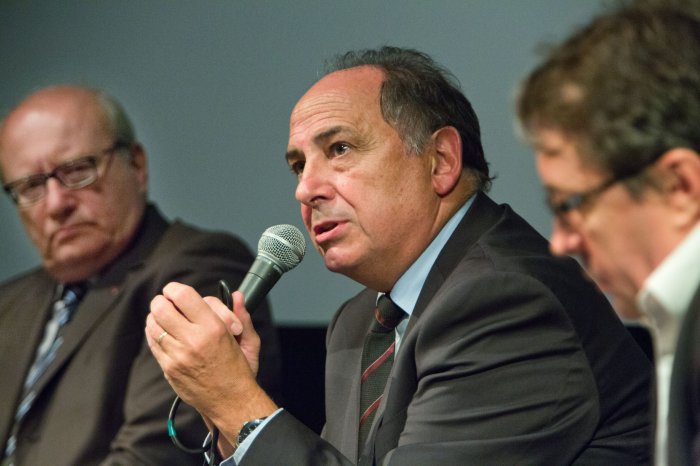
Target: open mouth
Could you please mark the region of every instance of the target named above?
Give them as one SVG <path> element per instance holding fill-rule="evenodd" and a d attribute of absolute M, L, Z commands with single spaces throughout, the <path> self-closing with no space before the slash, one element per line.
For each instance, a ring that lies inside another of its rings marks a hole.
<path fill-rule="evenodd" d="M 327 232 L 335 228 L 338 224 L 335 222 L 330 222 L 326 223 L 323 223 L 318 225 L 314 227 L 314 232 L 317 236 Z"/>

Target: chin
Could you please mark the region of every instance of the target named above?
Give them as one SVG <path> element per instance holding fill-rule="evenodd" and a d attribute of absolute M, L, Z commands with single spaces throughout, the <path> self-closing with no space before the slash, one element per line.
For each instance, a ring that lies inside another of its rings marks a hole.
<path fill-rule="evenodd" d="M 342 273 L 345 268 L 342 264 L 337 261 L 332 260 L 328 260 L 325 256 L 324 258 L 324 263 L 327 269 L 332 272 L 338 273 Z"/>
<path fill-rule="evenodd" d="M 45 260 L 44 265 L 49 274 L 59 281 L 66 283 L 85 280 L 90 278 L 97 274 L 104 266 L 102 257 L 104 250 L 95 250 L 87 253 L 83 251 L 80 255 L 70 254 L 66 254 L 56 258 Z"/>
<path fill-rule="evenodd" d="M 90 278 L 98 272 L 91 269 L 85 269 L 75 265 L 71 266 L 62 265 L 60 266 L 52 265 L 54 266 L 45 266 L 48 273 L 57 281 L 63 283 L 69 283 L 82 281 Z"/>
<path fill-rule="evenodd" d="M 355 262 L 350 260 L 347 256 L 337 254 L 337 251 L 330 250 L 323 254 L 324 263 L 327 269 L 332 272 L 350 276 L 350 271 L 354 268 Z"/>

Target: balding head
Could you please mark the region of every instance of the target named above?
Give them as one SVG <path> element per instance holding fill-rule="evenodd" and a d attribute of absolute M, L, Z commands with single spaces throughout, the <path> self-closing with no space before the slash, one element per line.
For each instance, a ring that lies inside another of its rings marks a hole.
<path fill-rule="evenodd" d="M 104 93 L 91 89 L 73 86 L 55 86 L 34 92 L 10 112 L 0 128 L 0 163 L 4 183 L 16 186 L 18 181 L 33 175 L 55 174 L 54 170 L 76 160 L 88 157 L 88 163 L 94 162 L 98 176 L 97 181 L 79 189 L 69 189 L 54 175 L 45 180 L 46 195 L 32 205 L 18 206 L 20 218 L 41 255 L 47 271 L 60 281 L 65 282 L 83 280 L 95 275 L 121 253 L 135 232 L 144 210 L 147 185 L 147 175 L 145 155 L 141 147 L 134 142 L 133 131 L 120 105 Z M 58 175 L 72 169 L 60 169 Z"/>

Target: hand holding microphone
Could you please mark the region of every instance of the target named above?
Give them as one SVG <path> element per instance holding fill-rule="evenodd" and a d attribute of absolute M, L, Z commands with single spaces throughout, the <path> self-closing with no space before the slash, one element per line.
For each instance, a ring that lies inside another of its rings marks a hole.
<path fill-rule="evenodd" d="M 243 294 L 245 308 L 251 314 L 255 311 L 270 290 L 284 273 L 290 270 L 300 263 L 304 256 L 306 245 L 302 234 L 295 226 L 282 224 L 267 228 L 260 238 L 258 244 L 258 255 L 237 290 Z M 259 349 L 259 341 L 242 341 L 239 337 L 241 328 L 237 325 L 238 331 L 232 331 L 241 345 L 242 349 L 248 358 L 252 368 L 257 369 L 257 353 Z M 225 280 L 219 280 L 219 297 L 229 310 L 234 311 L 231 291 Z M 219 314 L 223 321 L 228 322 L 230 317 Z M 216 310 L 215 305 L 211 308 Z"/>
<path fill-rule="evenodd" d="M 263 233 L 258 243 L 258 254 L 238 289 L 243 295 L 245 307 L 250 313 L 254 311 L 283 274 L 298 265 L 305 253 L 306 245 L 302 233 L 295 227 L 291 225 L 277 225 L 269 228 Z M 171 439 L 180 449 L 192 453 L 201 453 L 211 446 L 211 454 L 214 450 L 218 436 L 218 431 L 214 429 L 212 437 L 213 442 L 208 446 L 191 448 L 185 446 L 178 441 L 174 425 L 175 415 L 180 401 L 177 397 L 171 409 L 168 421 L 168 432 Z M 219 284 L 219 293 L 221 300 L 229 309 L 233 310 L 233 301 L 230 289 L 225 281 L 221 280 Z M 209 460 L 214 460 L 212 455 Z"/>

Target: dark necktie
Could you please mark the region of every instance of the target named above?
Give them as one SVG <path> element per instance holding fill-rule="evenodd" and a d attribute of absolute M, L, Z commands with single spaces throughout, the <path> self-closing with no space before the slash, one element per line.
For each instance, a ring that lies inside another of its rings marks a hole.
<path fill-rule="evenodd" d="M 46 371 L 54 359 L 57 351 L 63 342 L 62 329 L 70 320 L 85 292 L 85 287 L 81 284 L 61 286 L 60 292 L 60 298 L 52 304 L 52 316 L 45 326 L 43 338 L 37 350 L 34 361 L 25 380 L 21 404 L 16 411 L 12 435 L 7 442 L 4 454 L 5 460 L 1 465 L 12 464 L 6 460 L 11 458 L 16 447 L 16 435 L 20 422 L 32 406 L 36 396 L 34 389 L 36 383 Z"/>
<path fill-rule="evenodd" d="M 371 428 L 376 411 L 381 401 L 383 392 L 393 363 L 395 344 L 395 328 L 407 314 L 395 304 L 386 294 L 379 298 L 375 312 L 375 317 L 364 344 L 362 359 L 360 414 L 358 448 L 361 455 L 368 434 Z"/>

